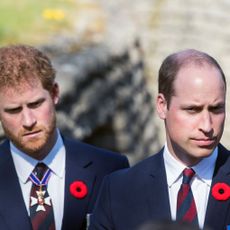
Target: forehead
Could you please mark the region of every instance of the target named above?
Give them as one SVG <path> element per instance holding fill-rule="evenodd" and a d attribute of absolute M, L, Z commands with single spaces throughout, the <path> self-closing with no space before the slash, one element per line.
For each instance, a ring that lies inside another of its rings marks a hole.
<path fill-rule="evenodd" d="M 191 64 L 192 65 L 183 66 L 178 72 L 175 79 L 174 84 L 175 90 L 180 88 L 181 90 L 185 87 L 189 87 L 189 88 L 195 85 L 198 86 L 202 86 L 202 87 L 206 85 L 205 89 L 208 88 L 215 88 L 221 87 L 221 89 L 223 89 L 224 83 L 224 81 L 220 71 L 214 66 L 213 65 L 205 64 L 201 65 Z"/>
<path fill-rule="evenodd" d="M 38 97 L 47 94 L 48 96 L 48 91 L 43 88 L 41 83 L 37 80 L 38 81 L 22 82 L 20 83 L 16 86 L 9 86 L 1 87 L 0 90 L 0 102 L 1 104 L 12 103 L 20 103 L 36 99 L 36 97 Z"/>
<path fill-rule="evenodd" d="M 219 70 L 213 66 L 209 65 L 204 65 L 200 66 L 196 65 L 192 65 L 181 68 L 176 77 L 174 84 L 174 96 L 178 97 L 183 101 L 187 100 L 200 101 L 207 101 L 211 102 L 219 100 L 224 100 L 226 91 L 225 86 L 223 79 Z"/>

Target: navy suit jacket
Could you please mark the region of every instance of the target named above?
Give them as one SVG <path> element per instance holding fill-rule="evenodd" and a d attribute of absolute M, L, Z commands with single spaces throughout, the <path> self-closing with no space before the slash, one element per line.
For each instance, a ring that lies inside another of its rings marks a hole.
<path fill-rule="evenodd" d="M 66 150 L 66 164 L 65 187 L 64 208 L 64 212 L 62 226 L 63 230 L 79 229 L 80 230 L 86 228 L 86 214 L 91 213 L 93 208 L 102 179 L 107 174 L 119 169 L 124 168 L 129 166 L 127 158 L 123 156 L 86 144 L 77 141 L 64 138 L 64 143 Z M 20 186 L 9 147 L 9 141 L 7 140 L 2 144 L 0 146 L 0 229 L 14 230 L 18 229 L 31 230 L 31 224 L 24 202 Z M 78 199 L 71 195 L 69 190 L 70 184 L 77 180 L 84 181 L 88 189 L 88 193 L 86 197 L 82 199 Z"/>
<path fill-rule="evenodd" d="M 129 169 L 120 170 L 105 177 L 95 208 L 91 217 L 91 224 L 89 228 L 91 230 L 134 230 L 138 229 L 145 223 L 151 221 L 171 220 L 170 206 L 165 168 L 163 157 L 163 149 L 159 153 L 150 157 Z M 226 226 L 230 224 L 230 199 L 223 201 L 219 201 L 213 198 L 210 191 L 205 221 L 205 226 L 209 226 L 212 230 L 226 230 Z M 223 182 L 230 185 L 230 163 L 229 152 L 221 145 L 219 145 L 219 150 L 214 173 L 212 182 L 212 186 L 218 182 Z"/>

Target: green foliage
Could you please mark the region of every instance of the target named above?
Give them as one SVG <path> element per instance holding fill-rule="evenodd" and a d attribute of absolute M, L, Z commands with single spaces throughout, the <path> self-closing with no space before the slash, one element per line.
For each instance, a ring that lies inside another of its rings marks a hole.
<path fill-rule="evenodd" d="M 45 41 L 50 40 L 58 33 L 59 34 L 69 32 L 73 29 L 72 26 L 74 18 L 77 8 L 76 0 L 22 0 L 18 1 L 12 0 L 1 0 L 0 9 L 0 45 L 12 43 L 24 43 L 37 44 Z"/>

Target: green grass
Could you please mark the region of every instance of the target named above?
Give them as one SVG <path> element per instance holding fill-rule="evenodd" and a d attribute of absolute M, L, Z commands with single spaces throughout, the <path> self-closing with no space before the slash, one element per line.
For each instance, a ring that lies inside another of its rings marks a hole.
<path fill-rule="evenodd" d="M 76 14 L 77 8 L 76 0 L 75 1 L 67 0 L 22 0 L 18 1 L 12 0 L 1 0 L 0 7 L 0 45 L 12 43 L 24 43 L 37 44 L 51 40 L 52 42 L 52 38 L 58 34 L 69 32 L 73 29 L 72 27 L 74 15 Z M 43 17 L 43 11 L 46 9 L 59 9 L 63 11 L 65 15 L 64 19 L 59 21 L 57 20 L 48 20 Z"/>

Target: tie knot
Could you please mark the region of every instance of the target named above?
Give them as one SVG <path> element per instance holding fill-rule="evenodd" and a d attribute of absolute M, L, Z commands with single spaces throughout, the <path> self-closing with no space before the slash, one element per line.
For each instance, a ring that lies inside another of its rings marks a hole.
<path fill-rule="evenodd" d="M 191 168 L 187 168 L 183 170 L 183 184 L 189 184 L 192 178 L 195 174 L 195 171 Z"/>
<path fill-rule="evenodd" d="M 38 163 L 35 167 L 35 169 L 33 171 L 35 175 L 36 175 L 39 180 L 41 180 L 43 177 L 45 173 L 48 169 L 48 167 L 43 163 Z"/>

